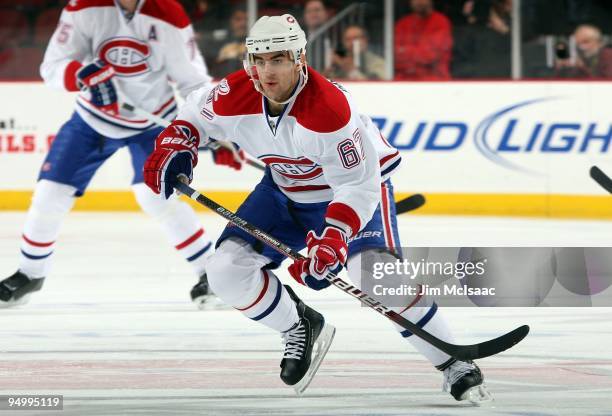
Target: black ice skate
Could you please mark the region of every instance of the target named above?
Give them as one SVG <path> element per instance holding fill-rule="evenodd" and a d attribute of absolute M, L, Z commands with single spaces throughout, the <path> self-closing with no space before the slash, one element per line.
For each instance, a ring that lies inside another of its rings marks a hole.
<path fill-rule="evenodd" d="M 280 376 L 285 384 L 294 386 L 296 392 L 299 396 L 304 392 L 314 377 L 332 342 L 335 332 L 335 327 L 325 323 L 324 317 L 319 313 L 306 305 L 297 296 L 290 287 L 285 285 L 286 290 L 295 302 L 300 320 L 289 330 L 282 334 L 285 345 L 284 357 L 281 362 L 281 371 Z"/>
<path fill-rule="evenodd" d="M 461 361 L 453 360 L 437 369 L 443 370 L 444 377 L 443 391 L 449 392 L 458 401 L 466 400 L 477 405 L 486 402 L 492 401 L 492 398 L 486 387 L 481 371 L 477 365 L 471 361 Z"/>
<path fill-rule="evenodd" d="M 11 276 L 1 281 L 0 282 L 0 308 L 15 306 L 26 303 L 28 301 L 30 293 L 37 291 L 41 289 L 45 278 L 30 278 L 23 273 L 17 271 Z"/>
<path fill-rule="evenodd" d="M 199 282 L 191 289 L 190 295 L 193 302 L 202 310 L 221 309 L 230 308 L 222 302 L 213 292 L 210 288 L 206 273 L 205 273 L 200 276 Z"/>

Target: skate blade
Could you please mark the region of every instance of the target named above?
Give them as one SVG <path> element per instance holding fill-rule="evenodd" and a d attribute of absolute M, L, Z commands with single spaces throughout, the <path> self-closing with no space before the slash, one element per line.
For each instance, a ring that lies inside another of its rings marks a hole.
<path fill-rule="evenodd" d="M 314 356 L 307 372 L 301 380 L 293 386 L 297 395 L 300 396 L 305 392 L 315 375 L 330 347 L 334 337 L 336 329 L 333 325 L 325 324 L 315 343 L 316 351 L 312 352 Z"/>
<path fill-rule="evenodd" d="M 6 309 L 20 306 L 25 304 L 29 302 L 31 296 L 30 292 L 19 299 L 17 300 L 10 300 L 6 302 L 4 301 L 0 301 L 0 309 Z"/>
<path fill-rule="evenodd" d="M 483 384 L 469 388 L 461 397 L 460 400 L 466 400 L 476 406 L 478 406 L 494 401 L 491 395 L 484 384 Z"/>
<path fill-rule="evenodd" d="M 197 306 L 199 310 L 229 310 L 233 308 L 225 303 L 215 295 L 206 295 L 202 296 L 193 299 L 193 303 Z"/>

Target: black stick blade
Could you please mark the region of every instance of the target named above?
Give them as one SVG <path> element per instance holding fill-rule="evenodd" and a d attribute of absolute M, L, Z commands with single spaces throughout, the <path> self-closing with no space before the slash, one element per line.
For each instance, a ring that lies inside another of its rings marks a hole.
<path fill-rule="evenodd" d="M 425 197 L 421 194 L 416 194 L 396 202 L 396 211 L 397 215 L 403 214 L 403 213 L 414 210 L 424 205 L 426 201 L 425 202 Z"/>
<path fill-rule="evenodd" d="M 530 329 L 528 325 L 523 325 L 508 333 L 494 339 L 477 344 L 469 345 L 461 345 L 453 346 L 453 351 L 449 352 L 449 354 L 460 360 L 474 360 L 495 355 L 512 347 L 524 339 L 528 334 Z"/>
<path fill-rule="evenodd" d="M 593 179 L 608 192 L 612 194 L 612 179 L 606 175 L 603 171 L 596 166 L 592 166 L 590 170 L 590 175 L 592 179 Z"/>

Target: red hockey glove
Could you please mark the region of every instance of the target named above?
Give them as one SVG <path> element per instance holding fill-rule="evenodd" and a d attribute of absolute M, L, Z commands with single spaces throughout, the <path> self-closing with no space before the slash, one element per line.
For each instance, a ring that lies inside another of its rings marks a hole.
<path fill-rule="evenodd" d="M 162 131 L 156 140 L 155 149 L 146 160 L 144 167 L 144 181 L 157 195 L 162 192 L 166 199 L 170 197 L 174 190 L 173 186 L 177 180 L 177 176 L 182 176 L 191 182 L 193 170 L 198 161 L 197 150 L 199 143 L 199 133 L 193 125 L 183 120 L 175 120 L 172 124 Z"/>
<path fill-rule="evenodd" d="M 327 225 L 320 237 L 312 231 L 309 232 L 306 239 L 308 254 L 307 258 L 300 260 L 296 260 L 288 269 L 292 277 L 298 282 L 316 290 L 320 290 L 329 286 L 331 284 L 324 278 L 330 273 L 338 274 L 346 263 L 348 255 L 347 237 L 343 231 L 333 226 Z"/>
<path fill-rule="evenodd" d="M 244 151 L 240 149 L 236 149 L 232 143 L 227 143 L 215 142 L 219 146 L 215 149 L 211 149 L 211 150 L 215 164 L 220 165 L 227 166 L 232 168 L 236 170 L 241 170 L 245 157 Z"/>

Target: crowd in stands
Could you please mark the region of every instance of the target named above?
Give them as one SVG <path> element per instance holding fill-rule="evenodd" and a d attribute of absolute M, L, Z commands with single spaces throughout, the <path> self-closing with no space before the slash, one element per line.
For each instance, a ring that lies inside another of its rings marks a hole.
<path fill-rule="evenodd" d="M 511 77 L 512 13 L 512 0 L 396 0 L 393 52 L 393 76 L 395 80 L 441 80 L 475 78 L 507 79 Z M 612 78 L 612 49 L 608 44 L 612 22 L 612 2 L 608 0 L 531 0 L 521 2 L 521 43 L 523 76 L 527 78 Z M 377 80 L 386 78 L 387 70 L 383 56 L 383 2 L 378 0 L 361 0 L 368 14 L 361 24 L 352 22 L 342 26 L 340 35 L 332 39 L 326 29 L 337 23 L 335 17 L 355 1 L 347 0 L 258 0 L 259 15 L 290 13 L 298 17 L 309 39 L 307 56 L 310 65 L 330 78 L 354 80 Z M 66 0 L 0 0 L 0 79 L 39 79 L 38 70 L 47 43 L 54 31 Z M 180 0 L 192 20 L 198 42 L 212 75 L 217 78 L 241 68 L 245 51 L 244 42 L 248 29 L 248 18 L 245 0 Z"/>

